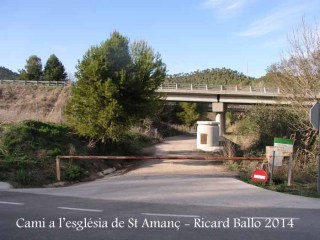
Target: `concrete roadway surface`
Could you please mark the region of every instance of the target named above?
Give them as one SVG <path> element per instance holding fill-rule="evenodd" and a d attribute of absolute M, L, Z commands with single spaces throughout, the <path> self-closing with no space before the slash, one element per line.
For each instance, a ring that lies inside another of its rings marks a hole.
<path fill-rule="evenodd" d="M 58 188 L 18 189 L 4 189 L 0 191 L 0 240 L 13 239 L 259 239 L 320 239 L 320 200 L 278 193 L 262 189 L 242 182 L 236 179 L 233 173 L 225 172 L 221 165 L 203 161 L 161 160 L 142 162 L 134 169 L 124 174 L 115 174 L 96 181 Z M 146 153 L 167 154 L 196 154 L 194 136 L 173 137 L 160 144 L 145 150 Z"/>

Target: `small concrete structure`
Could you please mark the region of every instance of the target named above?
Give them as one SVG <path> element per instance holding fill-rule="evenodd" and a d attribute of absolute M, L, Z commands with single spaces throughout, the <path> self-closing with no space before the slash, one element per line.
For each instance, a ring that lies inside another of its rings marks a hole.
<path fill-rule="evenodd" d="M 199 149 L 205 151 L 219 151 L 222 149 L 219 145 L 219 123 L 214 121 L 198 121 L 197 124 L 198 124 L 197 131 L 197 149 Z"/>

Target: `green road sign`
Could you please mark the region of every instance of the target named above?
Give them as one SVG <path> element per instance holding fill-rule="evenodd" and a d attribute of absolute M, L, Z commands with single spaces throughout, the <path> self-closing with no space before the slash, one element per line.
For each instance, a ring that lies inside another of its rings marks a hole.
<path fill-rule="evenodd" d="M 278 138 L 274 138 L 274 149 L 278 154 L 278 155 L 283 157 L 286 156 L 290 156 L 293 152 L 293 140 L 289 139 Z"/>
<path fill-rule="evenodd" d="M 294 143 L 293 144 L 293 140 L 290 139 L 278 138 L 274 138 L 274 143 L 281 144 L 293 145 Z"/>

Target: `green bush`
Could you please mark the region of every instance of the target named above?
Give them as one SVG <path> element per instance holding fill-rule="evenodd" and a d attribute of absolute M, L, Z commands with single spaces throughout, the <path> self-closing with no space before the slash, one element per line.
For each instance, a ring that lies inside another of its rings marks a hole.
<path fill-rule="evenodd" d="M 147 136 L 137 133 L 132 132 L 128 132 L 120 138 L 118 142 L 114 142 L 113 144 L 109 144 L 107 147 L 107 153 L 115 152 L 117 154 L 122 154 L 126 155 L 131 154 L 129 155 L 134 154 L 143 148 L 149 146 L 153 143 L 153 139 Z"/>
<path fill-rule="evenodd" d="M 134 133 L 127 133 L 117 142 L 109 142 L 103 150 L 99 151 L 98 147 L 88 147 L 88 140 L 73 133 L 71 129 L 65 125 L 44 123 L 35 121 L 26 121 L 19 123 L 0 125 L 0 179 L 3 181 L 8 181 L 18 186 L 41 186 L 51 183 L 55 181 L 55 157 L 58 155 L 118 155 L 133 154 L 143 147 L 150 145 L 153 140 L 140 134 Z M 76 181 L 102 169 L 107 166 L 107 162 L 101 161 L 97 164 L 94 164 L 90 161 L 77 161 L 70 165 L 63 165 L 61 168 L 64 180 Z"/>
<path fill-rule="evenodd" d="M 15 182 L 16 182 L 22 185 L 29 185 L 33 183 L 31 182 L 34 182 L 33 174 L 30 172 L 24 169 L 19 169 L 16 173 L 14 178 Z"/>
<path fill-rule="evenodd" d="M 294 133 L 294 132 L 290 126 L 290 123 L 294 122 L 294 118 L 296 117 L 296 113 L 290 107 L 280 106 L 253 106 L 246 111 L 246 117 L 239 122 L 237 130 L 237 134 L 246 136 L 249 135 L 255 135 L 257 141 L 257 145 L 263 148 L 267 145 L 273 145 L 274 137 L 290 138 L 290 135 Z"/>
<path fill-rule="evenodd" d="M 57 147 L 53 149 L 47 151 L 47 154 L 50 156 L 55 157 L 59 155 L 61 155 L 61 150 Z"/>
<path fill-rule="evenodd" d="M 236 113 L 228 111 L 227 113 L 226 111 L 226 119 L 229 120 L 229 121 L 231 125 L 235 124 L 235 123 L 238 119 L 238 117 Z"/>
<path fill-rule="evenodd" d="M 196 103 L 192 103 L 182 102 L 180 105 L 182 109 L 182 112 L 177 113 L 177 115 L 184 124 L 189 127 L 193 125 L 199 120 L 200 116 L 200 114 L 197 108 L 198 108 Z"/>
<path fill-rule="evenodd" d="M 0 130 L 0 144 L 1 154 L 5 160 L 9 160 L 14 156 L 15 161 L 23 161 L 27 159 L 31 161 L 38 161 L 39 159 L 46 160 L 46 154 L 36 154 L 42 151 L 50 150 L 48 155 L 53 156 L 61 153 L 60 148 L 66 149 L 67 137 L 67 133 L 71 130 L 67 127 L 63 125 L 57 124 L 50 124 L 34 121 L 25 121 L 17 124 L 10 124 L 2 126 Z"/>
<path fill-rule="evenodd" d="M 73 134 L 70 128 L 61 124 L 55 124 L 32 121 L 25 121 L 18 123 L 1 125 L 0 130 L 0 158 L 3 162 L 0 171 L 1 178 L 5 181 L 9 181 L 20 186 L 39 186 L 50 183 L 55 180 L 52 177 L 52 173 L 55 166 L 55 157 L 58 155 L 69 155 L 70 146 L 73 146 L 73 152 L 77 155 L 88 155 L 87 141 Z M 80 174 L 72 176 L 76 178 Z"/>
<path fill-rule="evenodd" d="M 85 172 L 84 169 L 77 165 L 70 164 L 65 171 L 65 179 L 69 181 L 75 181 L 79 180 L 85 176 Z"/>

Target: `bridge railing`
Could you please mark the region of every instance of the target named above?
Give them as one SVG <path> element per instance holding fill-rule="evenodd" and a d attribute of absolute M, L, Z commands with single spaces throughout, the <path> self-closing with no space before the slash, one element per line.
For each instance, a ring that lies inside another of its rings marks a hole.
<path fill-rule="evenodd" d="M 219 92 L 238 93 L 236 92 L 243 93 L 252 93 L 273 94 L 280 94 L 280 89 L 278 88 L 261 87 L 247 86 L 227 85 L 223 85 L 201 84 L 196 84 L 174 83 L 164 83 L 159 87 L 158 91 L 164 91 L 162 92 L 169 91 L 201 91 L 206 92 L 204 91 L 213 92 Z"/>
<path fill-rule="evenodd" d="M 158 89 L 158 91 L 189 91 L 213 92 L 236 93 L 247 93 L 276 94 L 280 94 L 280 89 L 278 88 L 259 87 L 249 86 L 227 85 L 198 84 L 178 83 L 163 83 Z M 0 80 L 0 85 L 8 84 L 15 85 L 25 85 L 48 86 L 61 86 L 63 87 L 67 85 L 67 81 L 45 81 L 23 80 Z"/>
<path fill-rule="evenodd" d="M 63 87 L 67 85 L 67 82 L 65 81 L 44 81 L 26 80 L 0 80 L 0 85 L 24 85 L 41 86 L 61 86 Z"/>

